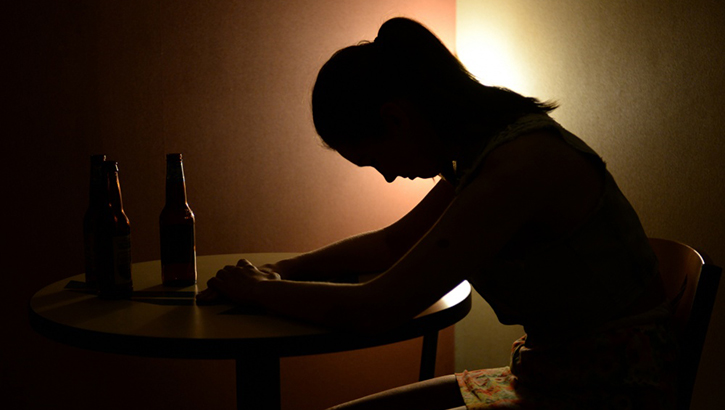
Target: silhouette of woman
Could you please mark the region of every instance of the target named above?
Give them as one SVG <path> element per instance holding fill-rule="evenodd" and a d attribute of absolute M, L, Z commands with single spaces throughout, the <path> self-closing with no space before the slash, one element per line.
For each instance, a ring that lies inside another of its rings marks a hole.
<path fill-rule="evenodd" d="M 320 71 L 311 97 L 315 127 L 323 142 L 355 165 L 373 167 L 390 182 L 397 178 L 441 178 L 428 195 L 404 217 L 386 228 L 362 234 L 272 265 L 257 267 L 244 260 L 220 270 L 197 299 L 201 304 L 222 297 L 241 303 L 255 303 L 277 313 L 328 326 L 368 333 L 384 331 L 411 319 L 465 279 L 489 302 L 502 324 L 523 324 L 526 334 L 513 344 L 510 366 L 464 372 L 406 386 L 335 407 L 341 409 L 446 409 L 465 406 L 469 409 L 567 409 L 672 408 L 674 401 L 674 362 L 676 347 L 669 323 L 670 310 L 662 290 L 655 257 L 635 211 L 622 194 L 600 156 L 547 115 L 557 107 L 502 88 L 481 85 L 429 30 L 413 20 L 397 18 L 384 22 L 374 42 L 365 42 L 337 51 Z M 328 280 L 349 273 L 383 272 L 372 281 L 360 284 L 333 283 Z"/>

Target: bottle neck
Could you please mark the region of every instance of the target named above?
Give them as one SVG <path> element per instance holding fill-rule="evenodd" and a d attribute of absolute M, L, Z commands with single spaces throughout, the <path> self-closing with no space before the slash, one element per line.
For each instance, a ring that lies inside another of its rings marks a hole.
<path fill-rule="evenodd" d="M 116 212 L 123 213 L 123 207 L 122 198 L 118 173 L 118 168 L 116 162 L 106 162 L 107 192 L 106 198 L 111 209 L 115 210 Z"/>
<path fill-rule="evenodd" d="M 182 160 L 179 158 L 167 160 L 166 187 L 166 206 L 175 207 L 182 207 L 187 206 L 187 201 L 184 174 Z"/>

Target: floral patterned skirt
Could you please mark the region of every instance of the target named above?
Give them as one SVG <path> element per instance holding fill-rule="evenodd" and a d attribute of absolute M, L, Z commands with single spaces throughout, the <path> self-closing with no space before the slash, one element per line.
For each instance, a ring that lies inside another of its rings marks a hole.
<path fill-rule="evenodd" d="M 456 375 L 467 409 L 509 409 L 524 410 L 529 409 L 586 410 L 635 409 L 641 410 L 656 409 L 674 409 L 676 400 L 675 382 L 676 377 L 677 344 L 668 322 L 624 327 L 575 338 L 567 342 L 549 346 L 528 346 L 525 336 L 515 342 L 512 348 L 511 365 L 506 367 L 463 372 Z"/>

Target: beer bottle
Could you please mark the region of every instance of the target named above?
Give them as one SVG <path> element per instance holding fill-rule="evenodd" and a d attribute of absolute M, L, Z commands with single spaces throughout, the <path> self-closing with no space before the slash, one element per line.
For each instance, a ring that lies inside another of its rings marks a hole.
<path fill-rule="evenodd" d="M 106 299 L 115 299 L 130 298 L 133 290 L 131 271 L 131 258 L 130 225 L 123 208 L 117 162 L 113 161 L 105 161 L 103 166 L 105 175 L 106 187 L 104 198 L 104 207 L 99 221 L 98 238 L 97 242 L 99 255 L 97 270 L 99 297 Z"/>
<path fill-rule="evenodd" d="M 161 254 L 162 282 L 164 286 L 182 287 L 195 285 L 197 280 L 195 239 L 195 217 L 187 202 L 185 182 L 181 153 L 167 154 L 166 183 L 166 196 L 165 205 L 159 217 Z"/>
<path fill-rule="evenodd" d="M 85 278 L 86 288 L 97 290 L 97 282 L 96 261 L 98 256 L 95 244 L 96 238 L 96 232 L 98 228 L 98 221 L 104 205 L 105 185 L 106 181 L 104 176 L 103 163 L 106 159 L 106 155 L 92 155 L 90 158 L 90 170 L 89 203 L 83 219 L 83 231 L 85 266 Z"/>

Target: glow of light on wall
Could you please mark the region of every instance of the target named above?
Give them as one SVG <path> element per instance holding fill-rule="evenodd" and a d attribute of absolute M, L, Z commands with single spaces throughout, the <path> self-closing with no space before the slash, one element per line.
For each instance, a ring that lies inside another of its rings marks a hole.
<path fill-rule="evenodd" d="M 529 88 L 520 69 L 521 61 L 517 58 L 516 47 L 505 35 L 506 30 L 497 30 L 496 26 L 469 16 L 463 16 L 459 15 L 456 30 L 456 49 L 458 57 L 470 72 L 482 83 L 486 85 L 492 85 L 505 87 L 521 93 L 526 93 Z"/>

